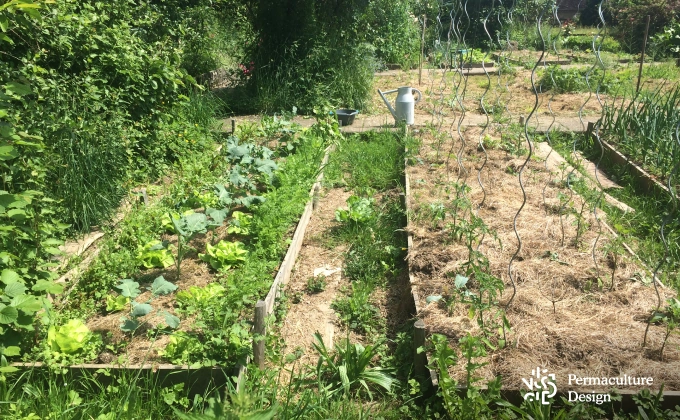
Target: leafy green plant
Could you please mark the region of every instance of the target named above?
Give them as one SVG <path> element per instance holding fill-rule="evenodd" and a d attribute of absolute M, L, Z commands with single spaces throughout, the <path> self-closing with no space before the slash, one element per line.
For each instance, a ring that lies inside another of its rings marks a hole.
<path fill-rule="evenodd" d="M 181 263 L 187 251 L 186 247 L 189 241 L 196 235 L 200 233 L 207 233 L 208 223 L 206 215 L 201 213 L 194 213 L 184 216 L 182 216 L 178 219 L 172 219 L 174 231 L 178 238 L 177 253 L 175 260 L 177 273 L 177 278 L 180 278 Z"/>
<path fill-rule="evenodd" d="M 166 268 L 171 266 L 176 262 L 170 250 L 168 241 L 162 241 L 154 240 L 144 245 L 137 253 L 137 259 L 144 268 L 152 268 L 156 267 L 161 268 Z"/>
<path fill-rule="evenodd" d="M 177 292 L 176 297 L 176 301 L 181 308 L 191 310 L 195 309 L 197 307 L 205 307 L 219 300 L 226 293 L 226 289 L 218 283 L 211 283 L 203 287 L 192 286 L 188 289 Z"/>
<path fill-rule="evenodd" d="M 227 231 L 230 234 L 250 235 L 250 227 L 252 223 L 253 216 L 249 214 L 238 211 L 234 211 L 232 214 L 232 218 L 229 223 Z"/>
<path fill-rule="evenodd" d="M 365 282 L 357 282 L 352 283 L 351 291 L 348 296 L 341 297 L 332 302 L 331 306 L 338 314 L 341 320 L 351 329 L 361 333 L 365 333 L 372 330 L 375 326 L 377 320 L 378 310 L 371 302 L 371 294 L 373 287 L 369 284 Z"/>
<path fill-rule="evenodd" d="M 203 261 L 208 262 L 213 269 L 218 270 L 228 270 L 234 266 L 246 260 L 246 256 L 248 255 L 248 251 L 244 248 L 244 244 L 240 242 L 231 242 L 222 240 L 215 246 L 206 243 L 206 254 L 199 254 L 199 258 Z"/>
<path fill-rule="evenodd" d="M 58 327 L 53 325 L 48 329 L 47 344 L 52 352 L 69 354 L 73 354 L 84 348 L 92 338 L 93 334 L 85 324 L 80 320 L 76 319 L 72 319 L 65 324 Z"/>
<path fill-rule="evenodd" d="M 371 385 L 379 386 L 389 393 L 396 381 L 386 370 L 380 367 L 370 367 L 371 362 L 384 344 L 384 339 L 378 340 L 375 344 L 364 347 L 360 344 L 351 344 L 348 338 L 343 344 L 335 344 L 335 352 L 331 353 L 326 347 L 320 334 L 317 331 L 314 335 L 315 339 L 313 345 L 319 356 L 316 368 L 316 374 L 319 390 L 331 396 L 341 394 L 349 397 L 351 389 L 359 387 L 365 391 L 372 400 Z"/>
<path fill-rule="evenodd" d="M 312 276 L 307 280 L 306 289 L 308 293 L 312 294 L 319 293 L 324 291 L 326 287 L 326 277 L 323 275 L 319 275 L 317 276 Z"/>
<path fill-rule="evenodd" d="M 181 217 L 185 216 L 189 216 L 196 212 L 192 209 L 188 209 L 181 213 L 173 212 L 168 213 L 164 214 L 161 218 L 161 223 L 166 232 L 170 233 L 174 233 L 174 227 L 173 220 L 180 220 Z"/>
<path fill-rule="evenodd" d="M 373 199 L 362 197 L 362 198 L 353 195 L 347 199 L 348 208 L 340 208 L 335 211 L 335 219 L 340 222 L 347 223 L 353 222 L 354 223 L 364 223 L 370 220 L 374 217 L 373 203 Z"/>
<path fill-rule="evenodd" d="M 673 332 L 677 333 L 677 329 L 680 324 L 680 301 L 676 298 L 668 298 L 666 308 L 661 312 L 657 312 L 651 317 L 650 323 L 659 322 L 665 324 L 665 332 L 661 347 L 659 351 L 659 357 L 662 361 L 663 359 L 664 350 L 668 339 Z"/>
<path fill-rule="evenodd" d="M 121 331 L 128 332 L 132 335 L 142 324 L 140 318 L 145 316 L 152 312 L 153 308 L 149 303 L 155 297 L 172 293 L 177 289 L 177 286 L 166 280 L 161 276 L 156 278 L 148 289 L 151 293 L 151 298 L 145 303 L 139 303 L 134 300 L 141 294 L 140 284 L 130 279 L 122 279 L 116 287 L 120 291 L 120 295 L 128 299 L 129 305 L 129 312 L 127 316 L 122 318 Z M 173 328 L 178 328 L 180 320 L 177 317 L 165 311 L 161 311 L 162 314 L 168 327 Z"/>

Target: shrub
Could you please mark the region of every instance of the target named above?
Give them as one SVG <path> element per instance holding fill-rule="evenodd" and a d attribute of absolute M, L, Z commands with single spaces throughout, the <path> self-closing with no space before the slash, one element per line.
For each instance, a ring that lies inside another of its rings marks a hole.
<path fill-rule="evenodd" d="M 613 0 L 609 2 L 608 8 L 612 15 L 615 23 L 618 27 L 617 36 L 619 40 L 631 53 L 635 53 L 641 50 L 646 24 L 646 16 L 650 15 L 649 37 L 653 36 L 668 26 L 677 15 L 677 11 L 680 10 L 680 0 Z"/>

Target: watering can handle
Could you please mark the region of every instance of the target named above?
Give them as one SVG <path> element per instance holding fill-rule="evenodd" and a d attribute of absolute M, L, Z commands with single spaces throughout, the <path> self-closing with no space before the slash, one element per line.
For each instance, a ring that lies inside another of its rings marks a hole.
<path fill-rule="evenodd" d="M 412 88 L 412 91 L 414 91 L 418 93 L 418 99 L 413 103 L 415 104 L 419 102 L 422 98 L 422 94 L 418 89 Z"/>

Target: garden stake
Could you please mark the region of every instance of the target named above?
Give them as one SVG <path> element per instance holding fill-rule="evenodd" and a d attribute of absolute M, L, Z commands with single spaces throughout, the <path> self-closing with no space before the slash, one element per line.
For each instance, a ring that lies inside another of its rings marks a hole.
<path fill-rule="evenodd" d="M 254 361 L 260 370 L 264 370 L 265 354 L 265 322 L 266 306 L 264 301 L 259 300 L 255 306 L 254 325 L 253 353 L 254 357 Z"/>
<path fill-rule="evenodd" d="M 424 59 L 424 44 L 425 40 L 426 20 L 427 19 L 426 15 L 423 15 L 423 25 L 421 41 L 421 52 L 419 62 L 419 87 L 422 83 L 422 66 Z"/>
<path fill-rule="evenodd" d="M 643 41 L 643 45 L 641 54 L 639 70 L 638 77 L 636 92 L 636 94 L 639 92 L 642 73 L 645 53 L 647 41 L 650 22 L 650 15 L 647 15 L 646 20 L 646 27 Z"/>

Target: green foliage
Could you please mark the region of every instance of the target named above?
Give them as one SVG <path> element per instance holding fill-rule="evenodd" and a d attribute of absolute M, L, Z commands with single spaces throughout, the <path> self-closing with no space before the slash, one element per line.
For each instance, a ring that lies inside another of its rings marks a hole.
<path fill-rule="evenodd" d="M 161 268 L 166 268 L 172 266 L 175 262 L 175 261 L 169 249 L 169 243 L 166 241 L 163 242 L 155 240 L 146 244 L 138 252 L 137 257 L 141 264 L 145 268 L 152 268 L 156 267 Z"/>
<path fill-rule="evenodd" d="M 203 261 L 208 262 L 213 269 L 218 270 L 228 270 L 241 262 L 245 261 L 248 254 L 248 251 L 244 248 L 244 244 L 240 242 L 229 242 L 225 240 L 218 242 L 216 246 L 211 246 L 211 244 L 206 244 L 206 254 L 199 254 L 199 258 Z"/>
<path fill-rule="evenodd" d="M 562 44 L 565 48 L 591 52 L 593 51 L 593 46 L 594 36 L 580 35 L 571 35 L 573 36 L 568 36 L 563 39 Z M 596 39 L 595 50 L 606 51 L 616 53 L 621 51 L 621 45 L 617 40 L 608 36 L 602 38 Z"/>
<path fill-rule="evenodd" d="M 129 312 L 127 316 L 122 318 L 121 331 L 128 332 L 132 335 L 142 325 L 141 318 L 149 314 L 153 311 L 153 307 L 148 303 L 154 298 L 158 296 L 168 295 L 176 290 L 177 286 L 163 278 L 163 276 L 158 276 L 153 282 L 151 286 L 147 289 L 151 292 L 152 296 L 147 303 L 139 303 L 134 300 L 142 293 L 137 282 L 130 279 L 122 279 L 116 287 L 120 292 L 120 296 L 125 297 L 129 306 Z M 171 328 L 177 328 L 179 325 L 179 318 L 165 311 L 160 311 L 164 318 L 167 325 Z"/>
<path fill-rule="evenodd" d="M 377 354 L 384 342 L 382 340 L 365 347 L 360 344 L 351 344 L 348 338 L 343 344 L 335 344 L 335 353 L 330 353 L 326 347 L 320 334 L 314 333 L 315 341 L 313 345 L 319 356 L 316 371 L 319 391 L 331 396 L 338 394 L 349 396 L 350 391 L 359 387 L 372 398 L 371 386 L 379 386 L 389 393 L 395 381 L 388 371 L 380 367 L 370 367 L 371 361 Z"/>
<path fill-rule="evenodd" d="M 308 293 L 312 294 L 319 293 L 324 291 L 326 287 L 326 278 L 323 274 L 318 276 L 314 276 L 309 278 L 306 285 L 306 289 Z"/>
<path fill-rule="evenodd" d="M 366 333 L 373 330 L 377 327 L 378 315 L 378 308 L 371 303 L 371 294 L 374 288 L 371 284 L 363 282 L 354 282 L 351 287 L 351 291 L 348 296 L 341 297 L 332 302 L 331 306 L 337 313 L 342 322 L 352 330 L 361 333 Z"/>
<path fill-rule="evenodd" d="M 676 20 L 674 19 L 660 32 L 653 36 L 651 39 L 650 47 L 655 53 L 655 57 L 680 56 L 680 20 Z"/>
<path fill-rule="evenodd" d="M 653 36 L 661 31 L 670 24 L 673 19 L 677 17 L 677 11 L 680 7 L 678 0 L 613 0 L 607 3 L 608 10 L 612 15 L 617 27 L 617 37 L 628 52 L 636 53 L 641 50 L 646 24 L 646 16 L 650 15 L 649 37 Z"/>
<path fill-rule="evenodd" d="M 347 199 L 348 208 L 340 208 L 335 211 L 335 219 L 340 222 L 347 223 L 363 223 L 371 220 L 374 216 L 373 203 L 373 199 L 363 197 L 363 198 L 353 195 Z"/>
<path fill-rule="evenodd" d="M 362 18 L 366 22 L 368 27 L 366 37 L 375 48 L 376 58 L 383 64 L 398 64 L 404 69 L 409 69 L 418 64 L 420 53 L 420 38 L 422 27 L 412 12 L 415 3 L 411 0 L 399 0 L 395 1 L 379 0 L 370 3 Z"/>
<path fill-rule="evenodd" d="M 651 172 L 664 178 L 669 175 L 673 167 L 680 157 L 680 152 L 675 141 L 669 141 L 674 134 L 677 122 L 680 117 L 680 87 L 676 86 L 669 91 L 658 89 L 653 92 L 644 92 L 630 100 L 604 107 L 603 129 L 609 139 L 616 144 L 618 149 Z"/>
<path fill-rule="evenodd" d="M 232 214 L 232 218 L 229 223 L 229 228 L 228 226 L 227 232 L 231 234 L 250 235 L 250 227 L 252 222 L 253 216 L 249 214 L 238 211 L 234 211 Z"/>
<path fill-rule="evenodd" d="M 48 332 L 47 344 L 53 352 L 58 352 L 67 354 L 71 354 L 75 353 L 83 348 L 91 338 L 92 334 L 88 327 L 80 320 L 74 319 L 59 327 L 51 326 Z"/>

